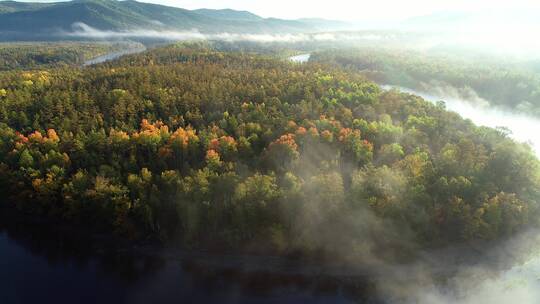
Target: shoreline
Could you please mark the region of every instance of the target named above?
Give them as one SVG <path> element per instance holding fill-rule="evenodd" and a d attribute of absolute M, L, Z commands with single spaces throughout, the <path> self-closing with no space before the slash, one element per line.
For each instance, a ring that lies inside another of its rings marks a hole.
<path fill-rule="evenodd" d="M 442 248 L 420 251 L 412 261 L 397 263 L 378 261 L 375 266 L 365 267 L 366 262 L 353 263 L 337 259 L 330 261 L 327 257 L 301 256 L 255 253 L 241 250 L 219 249 L 195 249 L 184 247 L 177 242 L 163 243 L 156 239 L 128 240 L 112 233 L 102 232 L 65 222 L 58 222 L 49 218 L 26 214 L 5 206 L 0 206 L 0 234 L 4 233 L 11 239 L 40 236 L 40 241 L 45 240 L 52 243 L 71 244 L 74 250 L 83 249 L 95 256 L 113 253 L 134 256 L 146 256 L 171 261 L 187 261 L 199 263 L 214 269 L 240 269 L 244 272 L 259 272 L 284 275 L 319 276 L 332 277 L 336 279 L 345 278 L 354 278 L 362 280 L 383 280 L 396 272 L 406 272 L 421 263 L 428 267 L 433 275 L 440 277 L 450 276 L 462 267 L 488 265 L 500 259 L 500 253 L 494 254 L 490 250 L 503 251 L 508 240 L 498 243 L 485 243 L 474 246 L 467 244 L 458 244 Z M 510 267 L 512 263 L 495 267 L 501 270 Z M 534 232 L 523 233 L 522 238 L 526 238 Z M 438 266 L 439 261 L 446 261 L 445 265 Z M 83 242 L 83 248 L 76 248 Z M 448 265 L 455 266 L 450 269 Z"/>

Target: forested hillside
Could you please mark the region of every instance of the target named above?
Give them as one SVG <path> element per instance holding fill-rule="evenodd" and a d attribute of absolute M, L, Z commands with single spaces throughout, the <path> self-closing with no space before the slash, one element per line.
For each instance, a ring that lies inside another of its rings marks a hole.
<path fill-rule="evenodd" d="M 453 94 L 462 96 L 456 96 L 474 101 L 479 97 L 492 105 L 530 114 L 540 115 L 540 76 L 537 71 L 529 68 L 531 64 L 520 66 L 519 62 L 506 64 L 504 57 L 496 58 L 476 56 L 472 58 L 461 56 L 465 59 L 458 59 L 459 55 L 441 55 L 434 51 L 425 53 L 411 50 L 399 50 L 395 48 L 382 49 L 378 48 L 359 48 L 318 52 L 312 55 L 312 60 L 331 65 L 335 65 L 361 72 L 369 78 L 379 83 L 396 85 L 430 93 L 439 92 L 447 96 Z"/>
<path fill-rule="evenodd" d="M 0 73 L 0 181 L 7 205 L 23 211 L 81 224 L 133 238 L 157 237 L 165 242 L 179 240 L 188 246 L 283 253 L 339 253 L 355 257 L 379 250 L 381 256 L 403 252 L 393 248 L 423 248 L 471 240 L 497 240 L 538 223 L 539 163 L 529 147 L 516 143 L 497 130 L 482 128 L 416 96 L 381 89 L 358 73 L 313 64 L 299 65 L 249 53 L 219 52 L 206 47 L 170 46 L 85 69 L 69 68 L 24 72 L 14 71 Z"/>
<path fill-rule="evenodd" d="M 25 11 L 35 10 L 47 7 L 48 6 L 53 5 L 49 3 L 31 3 L 12 1 L 0 1 L 0 14 L 5 13 L 9 13 Z"/>
<path fill-rule="evenodd" d="M 209 33 L 266 33 L 264 34 L 309 32 L 345 28 L 347 23 L 328 20 L 287 20 L 272 18 L 263 18 L 248 12 L 231 10 L 190 10 L 174 7 L 134 1 L 102 0 L 74 0 L 47 4 L 39 3 L 0 2 L 0 41 L 25 41 L 62 40 L 74 38 L 66 34 L 72 32 L 82 24 L 96 30 L 107 31 L 164 31 L 169 32 L 169 37 L 171 31 L 187 31 Z"/>

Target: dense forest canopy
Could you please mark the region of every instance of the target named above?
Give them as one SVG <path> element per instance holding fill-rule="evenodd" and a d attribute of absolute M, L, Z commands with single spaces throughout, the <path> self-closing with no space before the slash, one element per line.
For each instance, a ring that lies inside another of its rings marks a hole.
<path fill-rule="evenodd" d="M 538 223 L 539 163 L 529 147 L 512 141 L 500 130 L 478 127 L 445 109 L 443 104 L 433 104 L 413 95 L 382 90 L 359 73 L 317 64 L 294 64 L 265 55 L 218 51 L 203 45 L 181 45 L 161 48 L 87 68 L 66 68 L 0 72 L 0 185 L 9 197 L 4 203 L 20 210 L 108 230 L 133 238 L 157 237 L 163 241 L 179 241 L 188 246 L 230 248 L 281 253 L 340 253 L 353 258 L 379 250 L 381 256 L 392 256 L 413 245 L 423 248 L 473 240 L 498 240 Z"/>
<path fill-rule="evenodd" d="M 324 50 L 313 54 L 311 60 L 338 66 L 362 72 L 370 79 L 379 83 L 402 86 L 428 93 L 452 94 L 473 101 L 489 102 L 491 105 L 535 115 L 540 115 L 540 75 L 531 62 L 524 62 L 502 56 L 495 57 L 487 54 L 471 51 L 463 55 L 458 51 L 443 51 L 436 49 L 423 51 L 393 47 L 379 48 L 370 47 L 350 48 L 335 50 Z"/>

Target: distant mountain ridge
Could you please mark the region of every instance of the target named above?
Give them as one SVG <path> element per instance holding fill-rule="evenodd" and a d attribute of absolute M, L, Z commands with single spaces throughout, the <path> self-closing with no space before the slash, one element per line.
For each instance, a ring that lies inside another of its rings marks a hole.
<path fill-rule="evenodd" d="M 202 15 L 207 17 L 225 20 L 249 21 L 261 21 L 265 19 L 261 17 L 248 11 L 240 11 L 229 9 L 221 9 L 217 10 L 213 9 L 199 9 L 192 11 Z"/>
<path fill-rule="evenodd" d="M 26 2 L 6 1 L 0 1 L 0 14 L 5 13 L 10 13 L 20 11 L 24 11 L 37 9 L 49 6 L 52 4 L 50 3 L 30 3 Z"/>
<path fill-rule="evenodd" d="M 119 31 L 142 30 L 167 31 L 191 31 L 195 30 L 205 33 L 248 33 L 252 34 L 285 33 L 298 33 L 342 29 L 347 25 L 342 22 L 320 19 L 287 20 L 261 17 L 246 11 L 238 11 L 230 9 L 218 10 L 207 9 L 191 10 L 154 4 L 144 3 L 131 0 L 122 1 L 112 0 L 75 0 L 67 2 L 47 3 L 33 3 L 10 1 L 0 1 L 0 40 L 48 39 L 61 32 L 68 32 L 73 30 L 73 25 L 82 23 L 92 28 L 103 31 Z"/>

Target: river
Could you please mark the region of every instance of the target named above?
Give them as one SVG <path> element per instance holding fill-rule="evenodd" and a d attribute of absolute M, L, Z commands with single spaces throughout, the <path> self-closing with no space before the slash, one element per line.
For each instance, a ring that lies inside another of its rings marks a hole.
<path fill-rule="evenodd" d="M 136 45 L 132 46 L 129 46 L 122 50 L 117 51 L 108 53 L 104 55 L 96 57 L 86 61 L 83 65 L 84 66 L 89 66 L 109 61 L 114 60 L 121 57 L 125 55 L 135 54 L 140 53 L 146 51 L 146 47 L 143 45 Z"/>
<path fill-rule="evenodd" d="M 184 255 L 165 250 L 142 250 L 137 247 L 129 249 L 117 247 L 111 242 L 106 246 L 92 238 L 73 232 L 60 231 L 42 224 L 15 223 L 2 219 L 0 223 L 0 304 L 51 303 L 59 304 L 68 303 L 115 303 L 143 304 L 150 303 L 251 303 L 255 304 L 278 303 L 307 303 L 432 304 L 475 304 L 480 303 L 501 304 L 505 303 L 536 304 L 540 298 L 540 261 L 538 257 L 522 265 L 518 265 L 499 275 L 484 271 L 478 266 L 464 269 L 475 273 L 457 279 L 457 290 L 449 292 L 424 281 L 416 281 L 425 268 L 412 265 L 401 272 L 396 271 L 396 280 L 371 281 L 365 277 L 348 274 L 330 275 L 314 266 L 316 270 L 276 257 L 220 256 L 203 253 Z M 521 245 L 511 245 L 500 251 L 503 257 L 520 249 Z M 531 233 L 523 236 L 517 243 L 522 244 L 522 240 L 537 242 L 539 233 Z M 400 295 L 406 290 L 406 300 L 393 301 L 391 296 Z M 388 294 L 377 295 L 379 286 L 384 286 Z"/>
<path fill-rule="evenodd" d="M 307 63 L 309 60 L 311 56 L 311 54 L 300 54 L 302 55 L 298 55 L 290 57 L 289 56 L 289 60 L 296 63 Z"/>
<path fill-rule="evenodd" d="M 244 257 L 226 257 L 201 254 L 195 258 L 167 253 L 155 252 L 146 254 L 142 251 L 120 249 L 110 246 L 96 247 L 92 239 L 72 233 L 60 232 L 42 225 L 30 225 L 26 223 L 8 224 L 9 220 L 0 222 L 0 304 L 35 303 L 116 303 L 144 304 L 149 303 L 337 303 L 353 303 L 362 296 L 357 284 L 346 284 L 329 277 L 292 272 L 270 271 L 275 260 L 268 257 L 255 263 L 265 267 L 257 269 L 238 263 L 244 261 Z"/>

